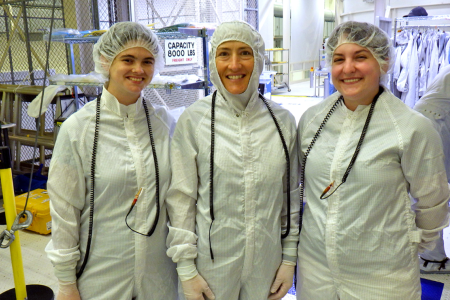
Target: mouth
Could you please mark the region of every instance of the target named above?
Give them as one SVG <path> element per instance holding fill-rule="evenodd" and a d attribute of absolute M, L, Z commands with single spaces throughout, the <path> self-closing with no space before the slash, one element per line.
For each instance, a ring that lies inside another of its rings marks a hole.
<path fill-rule="evenodd" d="M 128 77 L 129 80 L 136 82 L 140 82 L 144 80 L 144 78 L 140 77 Z"/>
<path fill-rule="evenodd" d="M 342 81 L 345 83 L 352 83 L 357 82 L 363 79 L 359 78 L 356 78 L 354 79 L 343 79 Z"/>
<path fill-rule="evenodd" d="M 230 75 L 226 76 L 226 78 L 234 80 L 243 78 L 245 75 Z"/>

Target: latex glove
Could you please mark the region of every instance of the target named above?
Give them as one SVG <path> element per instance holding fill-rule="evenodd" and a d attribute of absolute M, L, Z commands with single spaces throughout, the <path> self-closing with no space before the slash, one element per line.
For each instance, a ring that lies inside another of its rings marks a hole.
<path fill-rule="evenodd" d="M 279 268 L 277 272 L 276 277 L 274 281 L 270 290 L 271 293 L 268 299 L 271 300 L 277 300 L 282 299 L 293 285 L 293 279 L 294 275 L 295 267 L 294 265 L 287 265 L 282 263 Z"/>
<path fill-rule="evenodd" d="M 186 281 L 181 281 L 182 286 L 186 300 L 204 300 L 209 299 L 214 300 L 215 298 L 207 283 L 199 273 L 198 275 L 197 275 L 193 278 Z M 207 298 L 204 297 L 205 294 Z"/>
<path fill-rule="evenodd" d="M 56 300 L 81 300 L 81 298 L 79 292 L 77 288 L 76 282 L 70 283 L 72 282 L 69 282 L 59 281 L 59 291 Z"/>

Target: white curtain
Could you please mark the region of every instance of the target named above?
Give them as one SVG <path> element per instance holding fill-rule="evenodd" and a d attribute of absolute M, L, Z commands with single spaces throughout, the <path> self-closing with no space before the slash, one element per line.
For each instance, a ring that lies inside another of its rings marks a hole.
<path fill-rule="evenodd" d="M 259 27 L 259 32 L 263 38 L 265 45 L 265 49 L 273 48 L 273 38 L 274 32 L 273 28 L 274 10 L 274 0 L 259 0 L 258 3 Z"/>
<path fill-rule="evenodd" d="M 319 50 L 322 46 L 323 40 L 324 12 L 324 0 L 292 0 L 291 5 L 291 63 L 296 63 L 320 59 L 319 58 Z"/>

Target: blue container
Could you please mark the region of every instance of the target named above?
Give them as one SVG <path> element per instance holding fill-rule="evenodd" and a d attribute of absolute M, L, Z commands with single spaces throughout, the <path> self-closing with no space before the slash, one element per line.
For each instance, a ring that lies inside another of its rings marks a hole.
<path fill-rule="evenodd" d="M 41 174 L 43 166 L 42 164 L 41 164 L 36 172 L 33 173 L 33 176 L 30 190 L 41 189 L 46 189 L 46 185 L 48 180 L 48 177 Z M 19 175 L 14 178 L 13 181 L 14 188 L 15 192 L 20 193 L 28 192 L 29 183 L 30 179 L 30 174 L 22 174 L 24 175 Z"/>

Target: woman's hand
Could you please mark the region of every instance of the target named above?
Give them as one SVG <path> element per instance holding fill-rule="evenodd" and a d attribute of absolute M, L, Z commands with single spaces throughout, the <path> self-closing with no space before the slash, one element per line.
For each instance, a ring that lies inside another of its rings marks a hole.
<path fill-rule="evenodd" d="M 59 291 L 56 300 L 81 300 L 81 298 L 79 292 L 77 288 L 76 281 L 75 283 L 71 283 L 60 281 L 59 284 Z"/>
<path fill-rule="evenodd" d="M 276 277 L 274 281 L 270 290 L 271 294 L 268 299 L 271 300 L 278 300 L 284 297 L 291 287 L 292 287 L 295 268 L 295 265 L 289 265 L 282 263 L 279 268 L 277 272 Z"/>
<path fill-rule="evenodd" d="M 186 300 L 204 300 L 209 299 L 214 300 L 215 298 L 214 294 L 212 292 L 207 283 L 199 273 L 198 275 L 197 275 L 193 278 L 186 281 L 182 281 L 182 286 Z M 204 294 L 207 298 L 206 298 L 202 295 Z"/>

